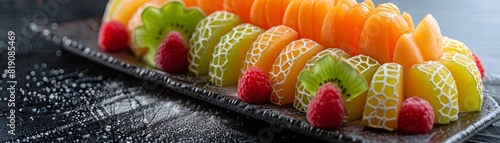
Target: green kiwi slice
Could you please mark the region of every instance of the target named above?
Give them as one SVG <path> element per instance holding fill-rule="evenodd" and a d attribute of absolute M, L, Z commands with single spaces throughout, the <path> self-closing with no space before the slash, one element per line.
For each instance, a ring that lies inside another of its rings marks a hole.
<path fill-rule="evenodd" d="M 143 58 L 147 63 L 156 67 L 154 60 L 154 56 L 159 45 L 167 34 L 172 31 L 176 31 L 181 34 L 184 40 L 187 49 L 189 49 L 189 45 L 187 42 L 191 36 L 194 31 L 196 26 L 200 20 L 206 16 L 199 9 L 193 8 L 186 9 L 183 3 L 177 1 L 173 1 L 164 5 L 162 8 L 148 7 L 144 10 L 141 16 L 143 22 L 143 26 L 138 27 L 133 31 L 134 37 L 134 42 L 139 46 L 148 48 L 148 52 L 146 54 Z"/>
<path fill-rule="evenodd" d="M 368 89 L 368 85 L 366 81 L 357 69 L 349 63 L 346 59 L 342 58 L 336 60 L 332 55 L 326 55 L 317 60 L 313 69 L 314 70 L 305 70 L 300 73 L 299 78 L 299 83 L 301 81 L 307 92 L 314 96 L 321 85 L 328 83 L 336 84 L 342 94 L 344 101 L 348 102 L 354 98 L 361 94 Z"/>

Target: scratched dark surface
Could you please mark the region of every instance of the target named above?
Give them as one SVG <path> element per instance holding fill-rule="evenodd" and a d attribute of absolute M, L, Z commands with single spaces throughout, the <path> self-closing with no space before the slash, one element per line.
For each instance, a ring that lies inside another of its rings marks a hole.
<path fill-rule="evenodd" d="M 11 30 L 17 33 L 17 65 L 18 85 L 19 89 L 16 100 L 18 104 L 16 136 L 8 136 L 5 126 L 0 127 L 0 141 L 75 141 L 79 142 L 98 141 L 131 141 L 146 140 L 150 141 L 161 140 L 180 142 L 200 142 L 204 141 L 213 142 L 296 142 L 315 141 L 316 139 L 302 134 L 275 126 L 263 121 L 212 105 L 202 100 L 192 98 L 156 84 L 147 82 L 143 79 L 134 77 L 75 54 L 64 49 L 29 31 L 27 22 L 47 22 L 51 31 L 57 31 L 65 27 L 61 22 L 80 20 L 91 28 L 98 25 L 98 20 L 89 19 L 89 17 L 99 17 L 102 13 L 105 2 L 93 0 L 84 2 L 55 0 L 33 2 L 20 0 L 16 1 L 0 1 L 0 34 L 0 43 L 2 57 L 1 62 L 4 69 L 6 31 Z M 500 10 L 489 9 L 471 8 L 470 14 L 463 17 L 477 17 L 476 23 L 470 21 L 458 23 L 464 25 L 476 25 L 483 24 L 475 29 L 470 28 L 460 31 L 446 29 L 442 23 L 446 24 L 456 19 L 447 20 L 444 16 L 455 17 L 456 15 L 445 13 L 449 11 L 458 10 L 460 5 L 465 9 L 467 2 L 452 3 L 453 9 L 447 10 L 438 4 L 430 6 L 410 1 L 406 3 L 401 2 L 400 6 L 407 9 L 412 13 L 433 13 L 440 23 L 444 34 L 450 35 L 466 42 L 472 50 L 482 57 L 488 72 L 498 73 L 498 57 L 488 55 L 499 50 L 491 50 L 499 46 L 499 42 L 492 37 L 479 35 L 497 36 L 499 29 L 488 29 L 489 25 L 498 24 L 494 17 Z M 500 133 L 500 122 L 490 125 L 465 141 L 470 142 L 491 142 L 498 141 Z M 498 75 L 489 73 L 486 86 L 487 95 L 493 96 L 496 101 L 500 101 L 500 80 Z M 0 124 L 4 125 L 7 109 L 4 98 L 6 94 L 4 85 L 6 81 L 2 81 L 0 113 Z M 58 12 L 50 13 L 45 11 L 46 17 L 40 14 L 50 2 L 55 2 L 60 6 Z M 84 37 L 93 34 L 80 31 L 77 35 Z M 423 16 L 414 16 L 414 20 L 419 18 Z M 60 24 L 49 24 L 54 22 Z"/>

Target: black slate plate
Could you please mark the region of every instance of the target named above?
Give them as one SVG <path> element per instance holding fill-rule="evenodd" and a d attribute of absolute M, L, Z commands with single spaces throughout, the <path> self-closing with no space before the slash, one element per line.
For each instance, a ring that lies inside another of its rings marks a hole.
<path fill-rule="evenodd" d="M 359 120 L 350 123 L 335 131 L 331 131 L 314 128 L 306 121 L 305 114 L 294 109 L 291 105 L 285 106 L 281 106 L 270 104 L 263 104 L 259 105 L 246 103 L 237 99 L 235 87 L 221 88 L 208 84 L 206 78 L 197 78 L 186 75 L 171 75 L 150 67 L 133 57 L 130 51 L 125 51 L 118 53 L 106 53 L 101 51 L 97 45 L 97 33 L 99 26 L 98 19 L 86 19 L 88 20 L 75 21 L 49 25 L 41 25 L 31 24 L 30 28 L 52 43 L 62 46 L 66 50 L 115 69 L 121 72 L 129 74 L 138 78 L 157 83 L 194 98 L 246 115 L 289 129 L 296 132 L 327 141 L 374 142 L 462 142 L 500 118 L 500 108 L 497 103 L 498 99 L 491 98 L 500 95 L 500 91 L 494 89 L 499 87 L 497 78 L 489 74 L 485 80 L 485 93 L 483 106 L 481 112 L 460 113 L 458 121 L 445 125 L 435 125 L 433 129 L 430 133 L 419 135 L 406 135 L 394 132 L 364 128 Z"/>

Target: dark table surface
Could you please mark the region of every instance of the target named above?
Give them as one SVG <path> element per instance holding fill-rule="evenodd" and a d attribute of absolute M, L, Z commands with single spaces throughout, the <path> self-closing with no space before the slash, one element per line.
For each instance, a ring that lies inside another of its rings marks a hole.
<path fill-rule="evenodd" d="M 106 2 L 97 0 L 76 1 L 66 0 L 1 0 L 0 5 L 0 47 L 2 78 L 0 82 L 0 141 L 36 142 L 57 141 L 97 142 L 108 141 L 161 140 L 187 142 L 308 142 L 316 140 L 228 110 L 214 106 L 198 100 L 190 98 L 160 86 L 124 74 L 68 52 L 31 33 L 28 28 L 29 22 L 46 23 L 54 23 L 102 16 Z M 443 34 L 461 40 L 469 46 L 471 50 L 480 56 L 489 74 L 500 74 L 500 50 L 496 49 L 500 46 L 500 9 L 496 7 L 500 2 L 492 1 L 483 1 L 479 2 L 446 0 L 437 2 L 426 0 L 424 1 L 391 1 L 399 6 L 402 11 L 408 11 L 413 15 L 414 21 L 419 21 L 426 13 L 432 13 L 440 23 Z M 7 31 L 14 31 L 16 35 L 16 78 L 18 82 L 16 98 L 16 135 L 12 136 L 8 134 L 7 122 L 8 110 L 7 105 L 6 74 L 3 70 L 7 67 L 6 57 Z M 500 139 L 500 123 L 496 122 L 468 140 L 468 142 L 494 142 Z M 51 24 L 52 28 L 57 28 L 58 24 Z"/>

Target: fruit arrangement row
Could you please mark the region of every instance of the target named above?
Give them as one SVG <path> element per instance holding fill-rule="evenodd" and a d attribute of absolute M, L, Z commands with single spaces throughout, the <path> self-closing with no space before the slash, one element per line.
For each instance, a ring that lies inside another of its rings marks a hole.
<path fill-rule="evenodd" d="M 406 133 L 424 133 L 432 129 L 433 124 L 445 124 L 457 120 L 459 112 L 480 111 L 483 98 L 482 78 L 484 71 L 478 58 L 460 41 L 442 36 L 439 25 L 434 17 L 428 14 L 415 28 L 410 13 L 401 13 L 395 4 L 385 3 L 376 6 L 369 0 L 359 3 L 354 0 L 219 0 L 214 1 L 194 0 L 113 0 L 108 3 L 99 35 L 99 44 L 104 51 L 114 52 L 129 47 L 136 57 L 161 70 L 174 74 L 186 72 L 197 77 L 207 76 L 212 84 L 218 86 L 238 86 L 238 97 L 244 101 L 254 103 L 271 102 L 278 105 L 293 104 L 296 109 L 306 112 L 307 118 L 311 125 L 321 128 L 338 128 L 345 122 L 360 119 L 365 126 L 389 130 L 399 130 Z"/>

